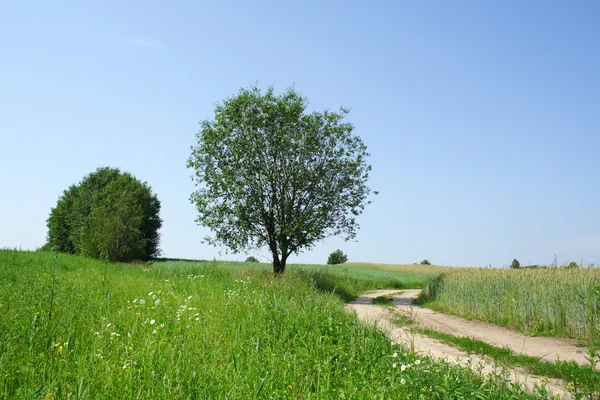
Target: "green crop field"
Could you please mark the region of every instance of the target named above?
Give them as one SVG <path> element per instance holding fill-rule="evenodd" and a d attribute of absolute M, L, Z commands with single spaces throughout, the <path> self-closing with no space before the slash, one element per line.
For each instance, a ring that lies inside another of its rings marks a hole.
<path fill-rule="evenodd" d="M 531 334 L 541 335 L 562 336 L 592 341 L 597 340 L 600 330 L 600 268 L 538 268 L 532 269 L 492 270 L 488 269 L 467 269 L 454 271 L 441 275 L 426 286 L 422 300 L 430 307 L 470 318 L 474 318 L 509 327 Z"/>
<path fill-rule="evenodd" d="M 0 250 L 0 398 L 89 399 L 205 399 L 280 399 L 295 398 L 318 399 L 385 399 L 542 398 L 542 394 L 524 394 L 499 375 L 484 379 L 469 370 L 454 365 L 417 358 L 407 349 L 392 343 L 378 330 L 361 324 L 343 310 L 343 302 L 332 290 L 339 288 L 347 293 L 392 279 L 381 271 L 361 273 L 352 266 L 331 273 L 314 267 L 291 266 L 284 276 L 274 279 L 267 265 L 212 262 L 169 262 L 136 265 L 114 264 L 60 254 Z M 402 272 L 397 272 L 398 285 L 402 284 Z M 318 283 L 325 275 L 328 284 Z"/>

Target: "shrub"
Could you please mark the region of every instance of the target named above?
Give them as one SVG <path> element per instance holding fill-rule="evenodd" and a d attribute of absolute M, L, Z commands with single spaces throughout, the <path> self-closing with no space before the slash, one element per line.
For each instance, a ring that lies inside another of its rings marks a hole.
<path fill-rule="evenodd" d="M 100 168 L 86 176 L 78 185 L 73 185 L 66 190 L 52 209 L 48 221 L 48 246 L 43 247 L 57 251 L 113 261 L 129 261 L 135 259 L 147 260 L 160 254 L 158 229 L 163 225 L 159 216 L 160 202 L 147 183 L 138 180 L 130 174 L 115 168 Z"/>
<path fill-rule="evenodd" d="M 575 262 L 570 262 L 567 267 L 568 268 L 579 268 L 579 265 Z"/>
<path fill-rule="evenodd" d="M 328 259 L 327 264 L 333 265 L 338 264 L 342 264 L 348 261 L 347 257 L 342 251 L 338 249 L 330 254 Z"/>
<path fill-rule="evenodd" d="M 257 263 L 261 262 L 259 260 L 252 256 L 249 256 L 245 261 L 246 262 L 250 262 Z"/>
<path fill-rule="evenodd" d="M 426 259 L 423 260 L 419 263 L 422 265 L 431 265 L 430 261 L 429 261 Z"/>
<path fill-rule="evenodd" d="M 520 268 L 520 264 L 518 260 L 517 259 L 513 259 L 513 260 L 510 266 L 511 269 L 518 269 Z"/>
<path fill-rule="evenodd" d="M 40 247 L 36 249 L 36 251 L 47 252 L 53 251 L 52 250 L 52 248 L 49 242 L 46 242 L 45 244 Z"/>

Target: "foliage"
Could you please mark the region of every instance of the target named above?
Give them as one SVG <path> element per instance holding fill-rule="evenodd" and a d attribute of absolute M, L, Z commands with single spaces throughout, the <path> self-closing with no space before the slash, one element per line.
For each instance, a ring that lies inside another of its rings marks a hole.
<path fill-rule="evenodd" d="M 340 264 L 346 263 L 348 261 L 348 257 L 341 251 L 343 250 L 338 249 L 331 253 L 328 258 L 327 263 L 327 264 L 331 265 Z"/>
<path fill-rule="evenodd" d="M 568 268 L 579 268 L 579 265 L 575 262 L 570 262 L 567 267 Z"/>
<path fill-rule="evenodd" d="M 201 121 L 201 127 L 187 164 L 194 172 L 193 177 L 198 189 L 189 197 L 199 212 L 196 222 L 213 230 L 213 235 L 205 238 L 208 243 L 225 246 L 234 252 L 266 246 L 272 254 L 274 274 L 283 274 L 288 256 L 311 247 L 317 242 L 332 235 L 341 235 L 348 239 L 354 238 L 359 226 L 355 218 L 363 212 L 370 192 L 367 181 L 371 166 L 367 164 L 368 153 L 361 139 L 353 134 L 354 126 L 344 120 L 349 110 L 342 108 L 340 112 L 306 112 L 308 101 L 291 88 L 277 96 L 271 87 L 264 93 L 256 87 L 250 87 L 216 105 L 214 120 Z"/>
<path fill-rule="evenodd" d="M 259 263 L 260 261 L 256 258 L 252 256 L 250 256 L 244 261 L 247 262 Z"/>
<path fill-rule="evenodd" d="M 419 263 L 422 265 L 431 265 L 431 263 L 426 259 L 423 260 Z"/>
<path fill-rule="evenodd" d="M 513 259 L 513 260 L 510 266 L 511 269 L 519 269 L 521 267 L 519 261 L 517 259 Z"/>
<path fill-rule="evenodd" d="M 77 254 L 113 261 L 125 261 L 135 259 L 148 259 L 159 254 L 159 235 L 158 231 L 162 224 L 159 214 L 160 203 L 147 184 L 141 182 L 128 173 L 122 172 L 118 169 L 105 167 L 87 175 L 79 184 L 70 186 L 59 199 L 56 206 L 52 209 L 47 222 L 48 228 L 48 243 L 44 248 L 66 253 Z"/>
<path fill-rule="evenodd" d="M 467 368 L 416 356 L 404 347 L 393 343 L 374 327 L 358 323 L 355 317 L 344 312 L 339 299 L 331 294 L 318 291 L 294 271 L 273 282 L 269 270 L 235 264 L 170 262 L 135 268 L 64 254 L 7 251 L 0 252 L 0 399 L 58 398 L 171 399 L 178 398 L 245 399 L 292 398 L 333 399 L 346 398 L 369 399 L 447 398 L 530 399 L 543 397 L 524 393 L 501 376 L 480 377 Z"/>
<path fill-rule="evenodd" d="M 595 286 L 600 280 L 600 269 L 543 268 L 514 270 L 508 269 L 467 269 L 445 273 L 430 281 L 424 289 L 423 300 L 440 310 L 467 317 L 474 318 L 513 328 L 528 334 L 562 336 L 593 341 L 597 336 L 593 326 L 600 321 L 600 302 L 596 301 L 594 293 Z"/>
<path fill-rule="evenodd" d="M 47 252 L 52 251 L 52 248 L 49 242 L 46 242 L 45 244 L 35 250 L 38 251 Z"/>

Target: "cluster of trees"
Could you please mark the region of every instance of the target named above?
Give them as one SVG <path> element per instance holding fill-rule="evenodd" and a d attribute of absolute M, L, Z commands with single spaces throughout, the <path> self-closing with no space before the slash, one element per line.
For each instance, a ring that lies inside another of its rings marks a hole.
<path fill-rule="evenodd" d="M 48 241 L 43 249 L 81 255 L 113 261 L 145 260 L 159 255 L 159 230 L 162 224 L 159 214 L 160 210 L 160 202 L 147 183 L 141 182 L 131 175 L 116 168 L 105 167 L 87 175 L 79 184 L 70 186 L 59 199 L 56 206 L 52 210 L 47 221 L 48 231 Z"/>
<path fill-rule="evenodd" d="M 545 266 L 533 265 L 521 266 L 518 260 L 514 258 L 510 266 L 511 269 L 519 269 L 523 268 L 525 269 L 544 268 L 548 268 Z M 581 267 L 575 262 L 570 262 L 569 264 L 564 266 L 564 268 L 577 268 Z M 554 267 L 558 267 L 558 262 L 557 264 L 556 259 L 553 265 Z"/>
<path fill-rule="evenodd" d="M 198 189 L 189 198 L 198 210 L 197 222 L 211 229 L 214 235 L 204 238 L 210 244 L 223 245 L 235 253 L 266 246 L 273 257 L 273 270 L 276 275 L 284 273 L 288 256 L 311 247 L 324 238 L 335 235 L 350 239 L 354 238 L 359 227 L 356 219 L 370 202 L 368 198 L 372 192 L 367 183 L 371 166 L 367 163 L 368 151 L 359 136 L 353 134 L 354 126 L 344 120 L 349 110 L 341 108 L 339 112 L 306 112 L 308 101 L 292 88 L 278 95 L 270 88 L 264 93 L 254 85 L 216 105 L 214 120 L 203 120 L 186 167 L 193 169 L 193 179 Z M 110 260 L 148 259 L 159 254 L 160 203 L 148 185 L 117 169 L 101 168 L 64 192 L 48 218 L 48 249 Z M 340 251 L 330 262 L 345 262 L 348 258 Z"/>
<path fill-rule="evenodd" d="M 429 260 L 425 259 L 424 259 L 419 263 L 413 263 L 413 265 L 431 265 L 431 262 Z"/>

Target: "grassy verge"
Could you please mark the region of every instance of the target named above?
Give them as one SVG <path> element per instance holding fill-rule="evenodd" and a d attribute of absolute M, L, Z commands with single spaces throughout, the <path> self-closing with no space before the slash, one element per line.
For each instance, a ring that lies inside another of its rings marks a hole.
<path fill-rule="evenodd" d="M 50 399 L 109 398 L 130 399 L 137 398 L 285 399 L 289 398 L 330 399 L 416 398 L 443 399 L 481 398 L 492 399 L 524 399 L 543 398 L 543 394 L 525 394 L 500 375 L 484 379 L 469 370 L 424 358 L 418 359 L 406 349 L 392 344 L 380 331 L 362 324 L 343 311 L 343 304 L 337 296 L 317 289 L 304 273 L 291 271 L 281 278 L 273 280 L 271 272 L 239 265 L 225 266 L 214 263 L 159 264 L 133 267 L 58 254 L 9 251 L 0 251 L 0 398 L 45 398 Z"/>
<path fill-rule="evenodd" d="M 393 297 L 390 295 L 383 295 L 385 296 L 380 296 L 373 298 L 372 302 L 376 305 L 389 306 L 393 306 Z"/>

